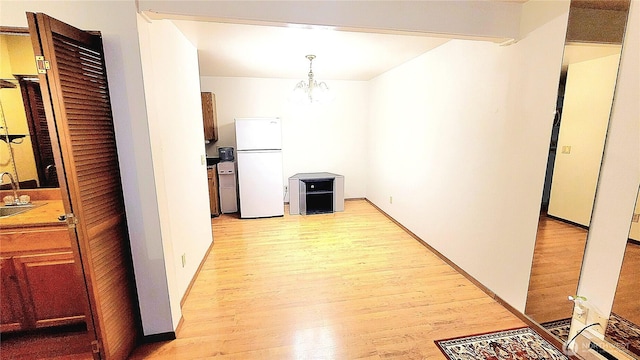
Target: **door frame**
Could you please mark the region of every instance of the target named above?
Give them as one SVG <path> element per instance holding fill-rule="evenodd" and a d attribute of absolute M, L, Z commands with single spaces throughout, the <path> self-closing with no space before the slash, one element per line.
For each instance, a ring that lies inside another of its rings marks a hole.
<path fill-rule="evenodd" d="M 92 310 L 87 278 L 89 275 L 84 272 L 83 259 L 81 255 L 79 240 L 75 228 L 69 228 L 69 232 L 71 241 L 71 247 L 74 259 L 74 266 L 76 274 L 82 281 L 86 303 L 85 316 L 87 327 L 87 331 L 92 344 L 98 340 L 95 324 L 94 314 Z M 47 113 L 47 123 L 55 162 L 56 172 L 59 182 L 59 186 L 65 214 L 71 214 L 70 195 L 65 172 L 62 163 L 62 158 L 59 139 L 55 130 L 55 122 Z M 26 36 L 30 37 L 29 28 L 0 26 L 0 33 L 9 33 L 18 36 Z"/>

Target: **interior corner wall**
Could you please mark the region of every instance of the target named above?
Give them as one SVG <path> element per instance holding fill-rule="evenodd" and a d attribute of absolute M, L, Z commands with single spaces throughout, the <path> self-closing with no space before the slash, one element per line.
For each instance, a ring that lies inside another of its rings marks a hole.
<path fill-rule="evenodd" d="M 552 180 L 548 214 L 588 227 L 590 222 L 610 114 L 620 58 L 620 54 L 616 54 L 569 65 L 563 103 L 562 115 Z M 571 147 L 567 154 L 563 151 L 565 147 Z"/>
<path fill-rule="evenodd" d="M 333 101 L 325 104 L 299 105 L 291 103 L 288 99 L 298 79 L 201 77 L 201 90 L 215 93 L 219 134 L 219 139 L 216 143 L 208 145 L 207 154 L 212 157 L 218 157 L 217 148 L 227 146 L 235 147 L 235 135 L 234 118 L 243 117 L 264 117 L 273 116 L 282 118 L 284 184 L 288 184 L 288 177 L 301 172 L 331 172 L 343 175 L 345 179 L 345 198 L 362 198 L 365 194 L 366 173 L 365 167 L 367 103 L 368 95 L 368 83 L 364 81 L 345 81 L 322 79 L 328 84 L 334 97 Z M 376 143 L 383 148 L 385 142 L 383 138 Z M 288 202 L 288 193 L 283 200 Z"/>
<path fill-rule="evenodd" d="M 205 152 L 197 50 L 169 20 L 147 22 L 139 17 L 140 38 L 153 161 L 162 231 L 162 238 L 173 325 L 175 331 L 181 317 L 180 302 L 212 242 L 206 163 L 202 162 Z"/>
<path fill-rule="evenodd" d="M 640 182 L 640 104 L 638 100 L 640 96 L 640 6 L 640 0 L 632 0 L 622 49 L 620 65 L 603 159 L 593 212 L 578 289 L 578 294 L 585 296 L 594 310 L 606 317 L 611 310 L 624 254 L 636 198 Z"/>
<path fill-rule="evenodd" d="M 558 87 L 568 11 L 530 33 L 516 44 L 504 47 L 489 43 L 460 40 L 453 40 L 373 80 L 370 96 L 368 138 L 385 142 L 371 141 L 368 147 L 367 198 L 518 310 L 524 311 L 538 220 L 549 142 Z"/>
<path fill-rule="evenodd" d="M 167 290 L 158 206 L 152 160 L 141 65 L 140 46 L 137 36 L 136 0 L 110 1 L 21 1 L 1 0 L 0 24 L 6 26 L 27 27 L 25 12 L 42 12 L 81 29 L 100 31 L 102 35 L 112 107 L 129 234 L 130 239 L 144 334 L 154 334 L 173 331 Z"/>

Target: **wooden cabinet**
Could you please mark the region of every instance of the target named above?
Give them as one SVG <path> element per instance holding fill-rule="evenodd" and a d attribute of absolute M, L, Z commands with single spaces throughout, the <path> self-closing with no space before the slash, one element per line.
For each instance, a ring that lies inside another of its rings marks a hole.
<path fill-rule="evenodd" d="M 202 92 L 201 97 L 203 117 L 204 132 L 205 136 L 205 141 L 216 142 L 218 139 L 217 118 L 215 94 L 208 92 Z"/>
<path fill-rule="evenodd" d="M 218 188 L 217 171 L 217 166 L 215 165 L 212 167 L 207 169 L 210 201 L 210 207 L 211 215 L 216 216 L 220 215 L 219 196 Z"/>
<path fill-rule="evenodd" d="M 1 275 L 1 295 L 2 306 L 0 332 L 26 330 L 84 322 L 87 309 L 86 291 L 81 276 L 78 272 L 70 246 L 69 230 L 65 227 L 33 228 L 2 232 L 0 265 Z"/>
<path fill-rule="evenodd" d="M 0 316 L 0 332 L 19 330 L 26 327 L 24 314 L 22 307 L 22 299 L 19 292 L 18 284 L 18 280 L 14 270 L 13 262 L 11 258 L 0 257 L 0 305 L 1 309 Z"/>
<path fill-rule="evenodd" d="M 30 328 L 39 328 L 83 322 L 85 315 L 86 292 L 83 290 L 81 281 L 76 271 L 72 252 L 61 252 L 44 254 L 18 256 L 13 258 L 15 268 L 23 301 L 24 314 Z"/>

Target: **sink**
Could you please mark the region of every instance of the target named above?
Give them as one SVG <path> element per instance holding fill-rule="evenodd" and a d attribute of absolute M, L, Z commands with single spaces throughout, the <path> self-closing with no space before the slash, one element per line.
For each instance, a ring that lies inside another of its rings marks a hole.
<path fill-rule="evenodd" d="M 31 204 L 25 204 L 23 205 L 18 205 L 0 206 L 0 218 L 9 216 L 14 215 L 28 211 L 45 204 L 37 204 L 39 205 Z"/>

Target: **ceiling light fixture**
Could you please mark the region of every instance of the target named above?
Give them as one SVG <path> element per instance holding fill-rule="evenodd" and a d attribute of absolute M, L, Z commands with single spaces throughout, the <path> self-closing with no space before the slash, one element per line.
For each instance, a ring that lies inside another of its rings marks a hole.
<path fill-rule="evenodd" d="M 301 102 L 318 103 L 327 101 L 331 99 L 329 88 L 325 82 L 318 83 L 314 78 L 314 75 L 312 69 L 312 61 L 317 57 L 314 55 L 307 55 L 306 57 L 310 63 L 310 67 L 308 75 L 308 80 L 303 80 L 296 84 L 293 93 L 292 98 L 294 101 Z"/>

